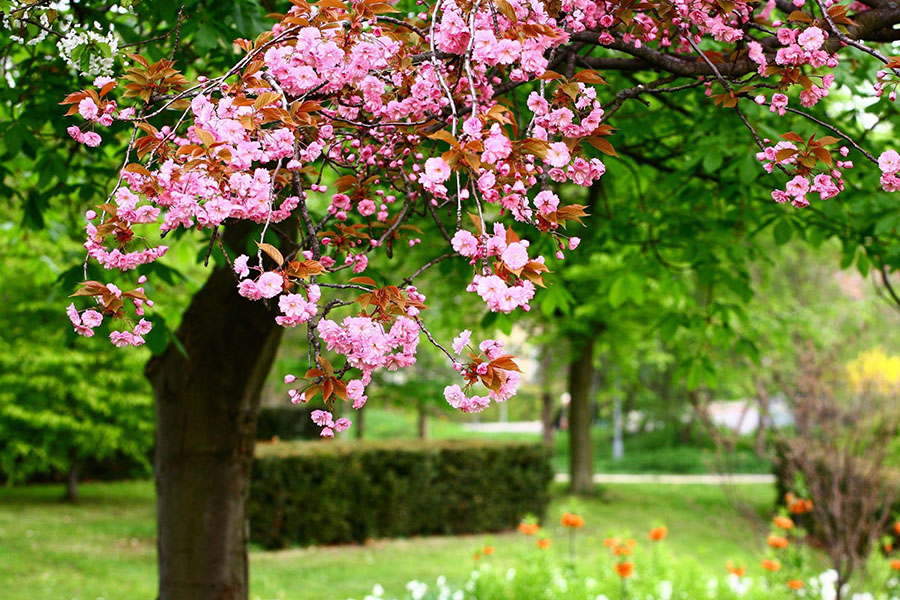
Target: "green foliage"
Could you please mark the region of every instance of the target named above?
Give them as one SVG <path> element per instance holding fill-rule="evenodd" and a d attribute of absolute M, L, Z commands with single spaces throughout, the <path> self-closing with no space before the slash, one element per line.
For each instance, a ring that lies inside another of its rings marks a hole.
<path fill-rule="evenodd" d="M 498 531 L 512 528 L 527 514 L 543 515 L 550 500 L 548 488 L 552 475 L 548 449 L 536 444 L 459 441 L 429 442 L 285 443 L 259 446 L 252 476 L 249 511 L 252 541 L 271 548 L 295 544 L 338 543 L 382 537 Z M 315 516 L 311 518 L 311 507 L 315 507 Z"/>
<path fill-rule="evenodd" d="M 7 231 L 0 233 L 0 250 L 4 257 L 4 269 L 0 274 L 0 477 L 12 483 L 66 471 L 74 464 L 93 463 L 93 473 L 103 475 L 103 461 L 112 461 L 111 469 L 121 475 L 147 475 L 150 471 L 149 458 L 153 441 L 153 411 L 148 384 L 141 373 L 147 352 L 121 352 L 109 345 L 98 346 L 95 340 L 76 339 L 64 314 L 65 298 L 55 284 L 59 264 L 66 261 L 66 244 L 55 245 L 42 234 L 22 237 Z"/>

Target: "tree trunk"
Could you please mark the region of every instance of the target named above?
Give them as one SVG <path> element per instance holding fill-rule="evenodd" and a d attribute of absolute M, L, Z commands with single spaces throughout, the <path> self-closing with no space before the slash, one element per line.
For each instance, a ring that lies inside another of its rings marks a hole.
<path fill-rule="evenodd" d="M 569 368 L 569 392 L 571 397 L 569 409 L 569 435 L 571 492 L 575 494 L 589 494 L 594 491 L 593 476 L 593 453 L 591 439 L 591 394 L 593 375 L 593 356 L 594 336 L 575 341 L 575 354 Z"/>
<path fill-rule="evenodd" d="M 759 378 L 755 378 L 754 382 L 756 387 L 758 404 L 758 421 L 755 439 L 754 449 L 757 456 L 765 456 L 768 430 L 772 426 L 770 414 L 770 398 L 764 382 Z"/>
<path fill-rule="evenodd" d="M 428 435 L 428 418 L 427 412 L 424 406 L 420 405 L 417 412 L 417 423 L 418 439 L 427 439 Z"/>
<path fill-rule="evenodd" d="M 541 392 L 541 400 L 542 406 L 541 410 L 542 432 L 542 440 L 545 445 L 552 446 L 554 440 L 553 421 L 553 397 L 549 390 L 545 389 Z"/>
<path fill-rule="evenodd" d="M 553 424 L 553 411 L 554 405 L 553 401 L 551 373 L 552 369 L 552 359 L 553 355 L 549 344 L 545 344 L 542 348 L 542 352 L 540 368 L 541 384 L 541 408 L 542 438 L 545 445 L 552 446 L 554 437 Z"/>
<path fill-rule="evenodd" d="M 73 457 L 70 463 L 70 467 L 67 474 L 66 483 L 66 490 L 64 500 L 68 502 L 77 502 L 78 498 L 78 485 L 79 481 L 78 464 L 78 459 Z"/>
<path fill-rule="evenodd" d="M 261 302 L 251 302 L 238 295 L 234 276 L 227 268 L 216 268 L 188 306 L 177 335 L 187 352 L 186 358 L 171 343 L 165 352 L 148 363 L 147 374 L 153 386 L 156 414 L 155 466 L 157 501 L 159 600 L 247 600 L 249 591 L 247 550 L 249 529 L 246 512 L 251 464 L 262 385 L 272 363 L 283 331 L 274 321 L 274 309 Z"/>
<path fill-rule="evenodd" d="M 624 426 L 621 391 L 619 387 L 620 382 L 618 377 L 616 377 L 613 392 L 613 427 L 612 456 L 613 460 L 618 461 L 624 458 Z"/>
<path fill-rule="evenodd" d="M 365 404 L 356 413 L 353 425 L 355 439 L 363 439 L 364 434 L 365 412 Z"/>

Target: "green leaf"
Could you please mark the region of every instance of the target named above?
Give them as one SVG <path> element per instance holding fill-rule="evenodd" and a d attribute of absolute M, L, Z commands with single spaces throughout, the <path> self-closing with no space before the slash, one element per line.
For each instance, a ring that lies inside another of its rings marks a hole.
<path fill-rule="evenodd" d="M 857 258 L 856 266 L 860 274 L 864 277 L 868 275 L 870 267 L 870 260 L 865 252 L 860 252 Z"/>
<path fill-rule="evenodd" d="M 852 246 L 848 244 L 843 247 L 840 264 L 840 268 L 845 269 L 849 267 L 854 261 L 856 254 L 856 245 Z"/>
<path fill-rule="evenodd" d="M 159 262 L 152 262 L 138 268 L 138 274 L 145 275 L 150 279 L 158 279 L 170 285 L 174 285 L 186 279 L 185 275 L 176 269 L 173 268 Z M 222 255 L 218 252 L 213 252 L 212 255 Z"/>
<path fill-rule="evenodd" d="M 825 230 L 818 228 L 807 229 L 808 234 L 806 239 L 813 248 L 817 248 L 821 246 L 823 242 L 827 239 L 829 234 Z"/>
<path fill-rule="evenodd" d="M 496 313 L 497 317 L 494 324 L 494 327 L 506 335 L 510 335 L 512 331 L 514 325 L 513 320 L 509 315 L 502 313 Z"/>
<path fill-rule="evenodd" d="M 780 245 L 784 245 L 791 239 L 793 232 L 793 227 L 789 219 L 785 218 L 777 222 L 773 230 L 774 239 L 776 244 Z"/>
<path fill-rule="evenodd" d="M 744 182 L 748 183 L 754 181 L 760 173 L 759 162 L 755 159 L 754 155 L 748 152 L 744 154 L 744 158 L 740 162 L 738 170 L 739 178 Z"/>
<path fill-rule="evenodd" d="M 562 283 L 556 281 L 552 282 L 548 281 L 548 288 L 542 291 L 540 305 L 541 313 L 546 317 L 551 317 L 554 313 L 558 311 L 566 315 L 570 314 L 574 299 Z"/>
<path fill-rule="evenodd" d="M 723 164 L 724 156 L 722 152 L 717 150 L 710 150 L 712 149 L 706 151 L 703 157 L 703 167 L 706 172 L 711 174 L 715 174 L 721 166 Z"/>
<path fill-rule="evenodd" d="M 185 348 L 175 333 L 169 328 L 165 319 L 162 316 L 156 315 L 152 318 L 153 327 L 149 333 L 144 336 L 145 341 L 148 348 L 155 357 L 165 352 L 170 342 L 183 357 L 188 358 L 188 354 Z"/>
<path fill-rule="evenodd" d="M 645 297 L 642 280 L 636 275 L 632 273 L 625 273 L 613 281 L 609 291 L 609 301 L 613 308 L 617 308 L 629 300 L 639 305 L 643 304 Z"/>
<path fill-rule="evenodd" d="M 887 233 L 900 226 L 900 215 L 895 214 L 891 214 L 879 220 L 875 225 L 873 230 L 875 235 L 881 235 Z"/>
<path fill-rule="evenodd" d="M 628 299 L 627 283 L 626 279 L 623 275 L 614 280 L 609 289 L 608 298 L 610 304 L 613 308 L 617 308 L 623 304 Z"/>
<path fill-rule="evenodd" d="M 494 328 L 499 316 L 499 313 L 488 311 L 482 318 L 480 325 L 481 328 L 486 329 Z"/>

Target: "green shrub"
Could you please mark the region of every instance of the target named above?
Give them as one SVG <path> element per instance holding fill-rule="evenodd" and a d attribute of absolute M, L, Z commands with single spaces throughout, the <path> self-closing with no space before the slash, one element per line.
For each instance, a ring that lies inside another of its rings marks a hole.
<path fill-rule="evenodd" d="M 454 534 L 497 531 L 513 528 L 525 514 L 543 516 L 550 499 L 548 486 L 553 477 L 549 449 L 537 444 L 466 441 L 338 442 L 296 442 L 259 445 L 253 469 L 250 496 L 251 541 L 272 549 L 294 544 L 306 545 L 364 541 L 370 538 L 436 534 Z"/>
<path fill-rule="evenodd" d="M 298 440 L 313 440 L 319 437 L 320 428 L 313 423 L 310 417 L 312 409 L 308 405 L 292 406 L 266 407 L 261 408 L 257 424 L 256 440 L 269 440 L 276 438 L 283 441 Z"/>

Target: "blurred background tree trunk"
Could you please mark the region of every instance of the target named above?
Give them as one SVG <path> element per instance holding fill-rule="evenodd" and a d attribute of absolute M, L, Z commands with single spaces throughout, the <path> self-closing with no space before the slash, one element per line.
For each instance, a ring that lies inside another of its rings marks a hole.
<path fill-rule="evenodd" d="M 576 338 L 573 342 L 573 355 L 569 368 L 569 391 L 571 398 L 569 408 L 570 483 L 572 494 L 588 494 L 593 492 L 593 453 L 591 439 L 591 406 L 594 368 L 593 364 L 595 333 L 581 338 Z"/>
<path fill-rule="evenodd" d="M 428 438 L 428 416 L 426 408 L 424 404 L 420 403 L 418 406 L 417 415 L 417 426 L 418 438 L 423 440 Z"/>
<path fill-rule="evenodd" d="M 553 410 L 554 406 L 552 388 L 552 356 L 551 349 L 549 344 L 544 344 L 541 349 L 540 375 L 541 381 L 541 411 L 542 433 L 543 443 L 552 447 L 554 437 L 553 424 L 554 426 Z"/>
<path fill-rule="evenodd" d="M 64 500 L 70 502 L 76 502 L 78 499 L 79 466 L 77 455 L 73 455 L 70 464 L 66 479 L 66 490 Z"/>
<path fill-rule="evenodd" d="M 356 411 L 356 415 L 353 422 L 354 436 L 357 439 L 363 439 L 364 435 L 365 415 L 365 405 Z"/>

